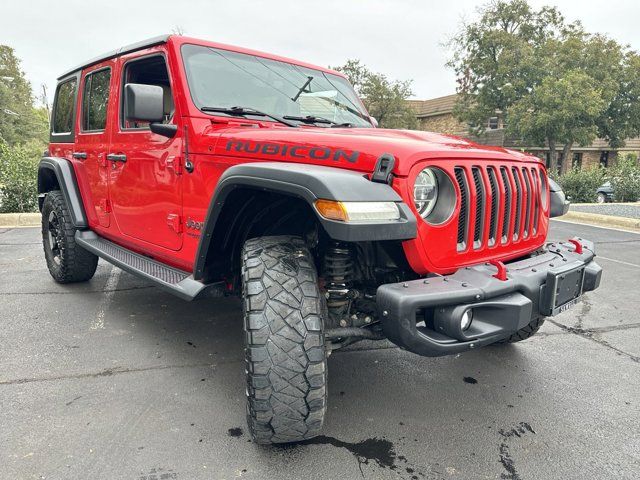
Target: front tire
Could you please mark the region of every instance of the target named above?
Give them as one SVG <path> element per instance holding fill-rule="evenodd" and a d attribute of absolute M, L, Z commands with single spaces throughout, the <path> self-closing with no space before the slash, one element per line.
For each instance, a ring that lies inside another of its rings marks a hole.
<path fill-rule="evenodd" d="M 602 204 L 606 203 L 607 199 L 604 193 L 598 193 L 597 196 L 597 203 Z"/>
<path fill-rule="evenodd" d="M 522 328 L 508 337 L 498 342 L 500 344 L 506 344 L 519 342 L 527 339 L 531 337 L 536 334 L 545 322 L 545 317 L 537 317 L 532 320 L 528 325 Z"/>
<path fill-rule="evenodd" d="M 275 236 L 250 239 L 245 243 L 242 254 L 242 283 L 246 348 L 245 352 L 247 384 L 247 422 L 253 440 L 259 444 L 287 443 L 301 441 L 318 435 L 322 429 L 327 401 L 327 368 L 323 329 L 323 317 L 324 307 L 313 259 L 302 238 L 290 236 Z"/>
<path fill-rule="evenodd" d="M 45 198 L 42 210 L 42 233 L 44 252 L 49 272 L 55 281 L 61 284 L 87 281 L 93 277 L 97 267 L 98 257 L 77 245 L 75 241 L 75 234 L 76 230 L 72 222 L 64 197 L 60 191 L 56 190 L 48 193 Z"/>

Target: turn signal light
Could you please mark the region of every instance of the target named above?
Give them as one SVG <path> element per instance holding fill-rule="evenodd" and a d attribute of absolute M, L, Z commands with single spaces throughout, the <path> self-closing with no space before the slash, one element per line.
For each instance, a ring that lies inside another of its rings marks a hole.
<path fill-rule="evenodd" d="M 361 222 L 368 223 L 377 222 L 394 221 L 400 219 L 400 213 L 398 207 L 395 202 L 343 202 L 331 200 L 320 199 L 315 202 L 316 209 L 324 218 L 337 221 L 356 223 Z"/>
<path fill-rule="evenodd" d="M 316 208 L 321 215 L 325 218 L 332 220 L 341 221 L 345 222 L 348 221 L 348 216 L 346 210 L 341 202 L 329 200 L 320 199 L 315 202 Z"/>

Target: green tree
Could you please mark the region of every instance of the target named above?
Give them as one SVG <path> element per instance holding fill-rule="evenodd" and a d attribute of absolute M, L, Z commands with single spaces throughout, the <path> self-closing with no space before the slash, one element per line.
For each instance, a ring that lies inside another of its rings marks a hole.
<path fill-rule="evenodd" d="M 478 21 L 466 25 L 452 41 L 453 54 L 449 64 L 456 72 L 460 97 L 456 110 L 457 117 L 473 125 L 474 133 L 481 135 L 488 117 L 500 114 L 505 118 L 508 133 L 516 136 L 526 143 L 538 145 L 547 142 L 551 151 L 551 170 L 557 168 L 555 145 L 564 144 L 564 158 L 569 158 L 573 144 L 588 144 L 597 136 L 607 139 L 613 147 L 622 146 L 625 138 L 638 134 L 640 126 L 640 62 L 636 53 L 604 36 L 586 33 L 579 22 L 568 23 L 556 8 L 544 7 L 535 11 L 525 0 L 493 1 L 481 9 Z"/>
<path fill-rule="evenodd" d="M 509 109 L 509 132 L 537 145 L 548 143 L 550 150 L 554 153 L 558 140 L 564 144 L 563 154 L 564 158 L 569 158 L 570 150 L 574 143 L 586 145 L 592 142 L 597 136 L 597 122 L 606 105 L 600 88 L 593 78 L 577 70 L 570 70 L 560 77 L 545 77 L 542 83 L 529 94 L 514 102 Z M 555 171 L 553 162 L 550 170 Z M 570 162 L 564 162 L 565 166 Z"/>
<path fill-rule="evenodd" d="M 34 139 L 44 145 L 47 141 L 48 125 L 48 116 L 45 108 L 35 108 L 31 87 L 20 67 L 20 63 L 11 47 L 4 45 L 0 45 L 0 142 L 4 142 L 10 146 L 26 144 Z"/>
<path fill-rule="evenodd" d="M 334 69 L 345 74 L 366 106 L 370 114 L 378 120 L 380 127 L 389 128 L 409 129 L 417 127 L 417 121 L 414 110 L 405 102 L 413 94 L 411 88 L 412 80 L 391 80 L 384 74 L 371 71 L 358 60 L 348 60 L 344 65 Z"/>

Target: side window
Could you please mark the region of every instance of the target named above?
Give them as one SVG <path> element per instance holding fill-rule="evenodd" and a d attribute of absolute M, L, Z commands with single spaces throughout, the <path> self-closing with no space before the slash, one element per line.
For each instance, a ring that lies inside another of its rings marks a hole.
<path fill-rule="evenodd" d="M 106 125 L 111 69 L 108 68 L 91 73 L 85 77 L 82 102 L 82 131 L 100 131 L 105 129 Z"/>
<path fill-rule="evenodd" d="M 131 83 L 153 85 L 162 87 L 164 94 L 164 118 L 163 123 L 170 123 L 173 117 L 174 111 L 174 104 L 166 62 L 164 58 L 158 54 L 138 60 L 131 61 L 125 64 L 121 93 L 121 98 L 124 99 L 124 87 L 127 83 Z M 144 122 L 131 122 L 126 120 L 124 116 L 124 106 L 122 101 L 120 115 L 121 123 L 121 127 L 127 129 L 148 129 L 148 123 Z"/>
<path fill-rule="evenodd" d="M 54 103 L 55 107 L 53 116 L 52 129 L 52 134 L 66 134 L 71 135 L 73 132 L 74 108 L 76 97 L 76 88 L 77 82 L 76 78 L 73 78 L 60 84 L 57 89 Z"/>

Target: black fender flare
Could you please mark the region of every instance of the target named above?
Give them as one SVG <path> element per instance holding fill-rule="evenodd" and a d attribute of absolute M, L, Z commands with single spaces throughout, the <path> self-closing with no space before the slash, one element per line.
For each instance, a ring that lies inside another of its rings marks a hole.
<path fill-rule="evenodd" d="M 282 193 L 303 199 L 309 204 L 329 236 L 335 240 L 352 242 L 365 241 L 405 240 L 415 238 L 417 234 L 417 225 L 415 216 L 394 189 L 386 184 L 372 182 L 362 173 L 331 167 L 283 162 L 253 162 L 230 167 L 220 177 L 210 204 L 202 230 L 194 267 L 194 276 L 197 280 L 203 276 L 213 232 L 227 197 L 234 189 L 245 187 Z M 399 207 L 400 219 L 395 221 L 363 223 L 347 223 L 325 219 L 316 210 L 314 204 L 317 199 L 358 202 L 367 201 L 380 201 L 395 202 Z"/>
<path fill-rule="evenodd" d="M 48 191 L 52 191 L 52 176 L 54 176 L 68 206 L 74 226 L 79 229 L 87 228 L 88 226 L 86 215 L 77 183 L 75 173 L 70 161 L 64 158 L 54 157 L 42 157 L 38 166 L 38 188 L 39 202 L 40 210 L 42 207 L 42 200 Z"/>
<path fill-rule="evenodd" d="M 550 192 L 550 217 L 556 217 L 564 215 L 568 212 L 570 205 L 570 201 L 566 200 L 565 194 L 562 189 L 560 185 L 552 179 L 550 177 L 548 180 Z"/>

